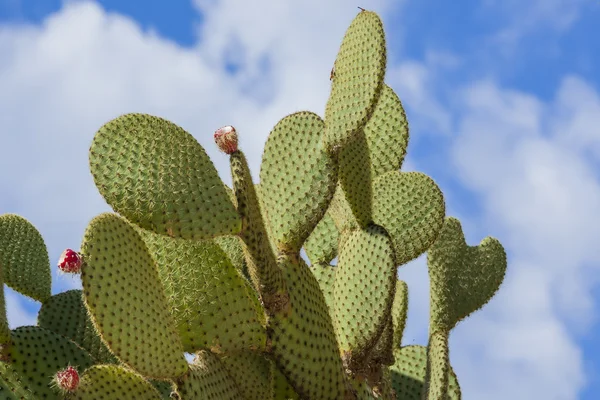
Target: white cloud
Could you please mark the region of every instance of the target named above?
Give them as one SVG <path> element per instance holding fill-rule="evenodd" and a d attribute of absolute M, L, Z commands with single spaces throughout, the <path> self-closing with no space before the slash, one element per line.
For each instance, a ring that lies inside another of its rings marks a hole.
<path fill-rule="evenodd" d="M 564 80 L 553 103 L 547 104 L 530 95 L 501 88 L 491 81 L 480 82 L 466 88 L 462 100 L 464 110 L 451 153 L 461 183 L 481 196 L 484 211 L 483 222 L 495 232 L 509 252 L 509 268 L 504 285 L 485 313 L 477 314 L 458 328 L 453 341 L 461 349 L 469 341 L 480 347 L 479 364 L 487 366 L 479 370 L 480 384 L 469 380 L 464 388 L 476 398 L 534 398 L 575 399 L 587 380 L 582 352 L 575 339 L 585 334 L 595 320 L 596 305 L 591 291 L 598 282 L 594 277 L 600 257 L 597 247 L 600 228 L 594 219 L 600 214 L 600 178 L 594 172 L 594 161 L 583 153 L 595 145 L 595 117 L 600 111 L 598 95 L 591 86 L 576 78 L 571 77 Z M 452 356 L 460 371 L 466 374 L 474 373 L 471 356 L 455 352 Z M 512 382 L 503 386 L 501 382 Z"/>
<path fill-rule="evenodd" d="M 494 41 L 509 50 L 515 47 L 523 37 L 542 30 L 561 33 L 571 28 L 584 11 L 584 7 L 588 6 L 590 2 L 586 0 L 531 0 L 527 2 L 516 0 L 485 0 L 484 6 L 496 19 L 499 17 L 506 20 L 502 27 L 494 36 Z"/>

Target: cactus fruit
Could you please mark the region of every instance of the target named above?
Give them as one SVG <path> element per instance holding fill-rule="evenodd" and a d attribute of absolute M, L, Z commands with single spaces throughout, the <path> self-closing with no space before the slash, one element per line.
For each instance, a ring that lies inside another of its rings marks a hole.
<path fill-rule="evenodd" d="M 56 385 L 61 391 L 68 392 L 74 392 L 78 388 L 79 382 L 79 374 L 77 370 L 71 366 L 70 366 L 65 369 L 57 372 L 55 375 L 54 380 Z"/>
<path fill-rule="evenodd" d="M 233 126 L 225 126 L 215 131 L 214 136 L 215 141 L 219 149 L 226 154 L 230 155 L 238 150 L 238 136 L 236 131 Z"/>
<path fill-rule="evenodd" d="M 61 255 L 58 262 L 58 268 L 61 272 L 70 273 L 80 273 L 81 269 L 82 260 L 80 254 L 71 249 L 66 249 Z"/>
<path fill-rule="evenodd" d="M 477 246 L 467 246 L 459 220 L 446 216 L 444 196 L 434 180 L 420 172 L 400 172 L 408 144 L 408 126 L 401 100 L 385 82 L 386 55 L 384 28 L 377 14 L 362 9 L 345 34 L 330 77 L 332 87 L 323 118 L 310 111 L 291 112 L 277 123 L 267 139 L 260 169 L 260 184 L 255 184 L 235 128 L 227 125 L 213 133 L 217 147 L 229 157 L 233 185 L 230 189 L 220 179 L 206 152 L 191 135 L 170 121 L 144 114 L 125 114 L 104 124 L 94 136 L 89 155 L 90 167 L 96 187 L 115 212 L 101 214 L 90 221 L 81 244 L 81 254 L 67 248 L 59 258 L 59 271 L 80 274 L 83 289 L 51 295 L 48 253 L 40 233 L 25 219 L 11 214 L 0 215 L 0 282 L 42 303 L 36 325 L 9 330 L 2 293 L 0 303 L 0 399 L 149 399 L 274 400 L 461 399 L 460 386 L 450 364 L 449 333 L 456 324 L 489 301 L 504 280 L 507 261 L 503 246 L 496 239 L 486 238 Z M 398 268 L 426 252 L 431 285 L 430 329 L 428 346 L 401 346 L 407 316 L 408 286 L 397 278 Z M 187 363 L 185 353 L 195 353 L 194 362 Z M 311 266 L 301 255 L 304 250 Z"/>

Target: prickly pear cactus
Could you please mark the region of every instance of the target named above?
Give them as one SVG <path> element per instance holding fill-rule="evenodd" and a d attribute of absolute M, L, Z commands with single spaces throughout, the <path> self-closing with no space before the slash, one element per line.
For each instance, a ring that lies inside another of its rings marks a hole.
<path fill-rule="evenodd" d="M 449 333 L 456 324 L 489 301 L 501 285 L 507 265 L 505 250 L 496 239 L 486 238 L 477 246 L 467 246 L 459 220 L 446 216 L 444 197 L 436 182 L 422 173 L 400 171 L 408 145 L 408 125 L 400 98 L 385 82 L 386 54 L 385 36 L 380 17 L 362 9 L 346 31 L 331 76 L 331 94 L 323 117 L 307 110 L 286 115 L 275 125 L 266 142 L 260 172 L 260 186 L 254 183 L 244 153 L 238 147 L 238 133 L 232 125 L 218 129 L 213 139 L 230 160 L 233 188 L 223 184 L 206 152 L 191 135 L 172 122 L 145 114 L 125 114 L 103 125 L 94 136 L 88 157 L 95 185 L 116 213 L 103 213 L 90 221 L 78 251 L 66 249 L 57 265 L 63 273 L 80 274 L 83 288 L 51 296 L 48 254 L 41 234 L 24 218 L 8 214 L 0 216 L 0 279 L 13 289 L 42 303 L 37 325 L 8 329 L 3 292 L 0 296 L 0 399 L 229 399 L 264 400 L 461 399 L 458 379 L 450 365 Z M 427 346 L 401 346 L 407 316 L 408 286 L 397 278 L 398 268 L 426 252 L 431 284 L 430 334 Z M 194 353 L 195 359 L 188 363 L 184 353 Z M 311 265 L 300 256 L 303 248 Z"/>

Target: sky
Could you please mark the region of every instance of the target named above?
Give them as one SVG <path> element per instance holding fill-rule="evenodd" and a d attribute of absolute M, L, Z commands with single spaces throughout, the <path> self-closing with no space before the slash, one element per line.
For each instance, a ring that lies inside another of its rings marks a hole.
<path fill-rule="evenodd" d="M 81 287 L 80 278 L 56 274 L 56 261 L 64 248 L 78 248 L 87 223 L 96 215 L 110 209 L 95 188 L 86 157 L 93 135 L 103 124 L 124 113 L 142 112 L 167 118 L 190 132 L 205 148 L 226 184 L 231 182 L 227 157 L 218 151 L 211 137 L 214 130 L 226 124 L 235 126 L 257 182 L 262 151 L 269 131 L 283 116 L 304 109 L 323 115 L 330 87 L 329 74 L 344 32 L 361 7 L 377 12 L 383 20 L 388 50 L 386 81 L 397 93 L 404 104 L 410 125 L 408 156 L 401 170 L 424 172 L 433 178 L 444 192 L 448 215 L 460 218 L 469 245 L 474 245 L 487 236 L 499 238 L 508 253 L 508 268 L 504 284 L 490 303 L 457 326 L 450 335 L 450 357 L 465 399 L 511 399 L 588 400 L 600 398 L 600 348 L 598 311 L 600 299 L 600 0 L 493 0 L 450 2 L 438 0 L 364 0 L 357 4 L 339 0 L 270 0 L 116 1 L 0 0 L 0 213 L 17 213 L 28 219 L 43 233 L 53 268 L 53 293 Z M 399 277 L 409 284 L 409 313 L 404 345 L 427 343 L 429 288 L 426 262 L 423 256 L 399 269 Z M 39 304 L 5 288 L 10 327 L 35 324 Z"/>

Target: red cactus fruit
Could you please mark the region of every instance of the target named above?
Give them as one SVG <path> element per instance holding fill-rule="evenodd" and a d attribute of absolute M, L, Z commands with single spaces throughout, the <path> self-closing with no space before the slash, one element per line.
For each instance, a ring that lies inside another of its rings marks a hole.
<path fill-rule="evenodd" d="M 236 130 L 233 126 L 225 126 L 215 131 L 214 136 L 215 141 L 220 150 L 228 154 L 232 154 L 238 150 L 238 138 Z"/>
<path fill-rule="evenodd" d="M 81 266 L 82 262 L 81 257 L 78 253 L 71 249 L 66 249 L 61 255 L 58 263 L 58 267 L 60 271 L 68 273 L 79 273 L 81 270 Z"/>
<path fill-rule="evenodd" d="M 65 369 L 57 372 L 54 378 L 54 380 L 58 387 L 63 391 L 68 392 L 72 392 L 76 390 L 78 386 L 79 382 L 79 375 L 76 369 L 70 366 Z"/>

